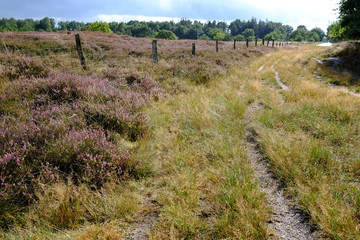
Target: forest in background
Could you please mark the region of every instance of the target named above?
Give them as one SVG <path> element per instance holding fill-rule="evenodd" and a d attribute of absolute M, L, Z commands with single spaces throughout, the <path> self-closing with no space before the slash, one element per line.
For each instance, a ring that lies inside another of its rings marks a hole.
<path fill-rule="evenodd" d="M 246 21 L 238 19 L 230 23 L 223 21 L 209 21 L 205 23 L 198 21 L 194 21 L 182 19 L 178 22 L 170 21 L 160 22 L 130 21 L 126 23 L 122 22 L 109 22 L 111 23 L 99 22 L 88 23 L 73 21 L 61 21 L 57 22 L 52 18 L 46 17 L 40 20 L 28 19 L 19 20 L 12 18 L 2 18 L 0 21 L 0 32 L 11 32 L 34 31 L 44 32 L 65 31 L 92 31 L 111 32 L 122 35 L 129 35 L 135 37 L 155 37 L 169 39 L 218 40 L 225 41 L 231 41 L 235 39 L 239 41 L 261 39 L 280 41 L 317 42 L 322 40 L 328 36 L 323 30 L 317 27 L 309 30 L 303 25 L 298 26 L 295 30 L 289 25 L 278 22 L 258 20 L 256 18 Z"/>

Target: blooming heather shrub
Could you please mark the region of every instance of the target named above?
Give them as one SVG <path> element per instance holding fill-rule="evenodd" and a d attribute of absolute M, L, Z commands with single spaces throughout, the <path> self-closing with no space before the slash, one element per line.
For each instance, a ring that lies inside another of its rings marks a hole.
<path fill-rule="evenodd" d="M 88 104 L 84 109 L 85 115 L 89 124 L 92 125 L 100 125 L 103 129 L 108 130 L 114 131 L 118 133 L 123 135 L 128 136 L 129 140 L 134 141 L 140 137 L 146 132 L 147 128 L 147 117 L 145 113 L 139 109 L 143 106 L 138 103 L 133 103 L 133 107 L 129 110 L 129 106 L 123 106 L 120 101 L 116 103 L 101 104 Z"/>
<path fill-rule="evenodd" d="M 56 73 L 47 78 L 25 79 L 21 79 L 10 84 L 7 94 L 1 97 L 3 101 L 10 100 L 10 101 L 27 99 L 31 102 L 45 101 L 44 105 L 52 101 L 61 102 L 73 102 L 77 100 L 106 101 L 113 99 L 117 94 L 117 90 L 109 85 L 108 80 L 95 79 L 85 76 L 79 76 L 70 74 Z"/>
<path fill-rule="evenodd" d="M 124 171 L 128 171 L 130 155 L 129 151 L 123 149 L 108 139 L 103 130 L 97 129 L 91 129 L 87 128 L 79 131 L 75 130 L 70 131 L 61 138 L 51 144 L 48 149 L 46 154 L 46 158 L 59 168 L 61 172 L 74 175 L 76 182 L 87 182 L 99 186 L 111 177 L 122 175 Z"/>
<path fill-rule="evenodd" d="M 128 85 L 130 85 L 134 91 L 140 92 L 144 93 L 155 100 L 157 100 L 163 96 L 164 96 L 164 89 L 160 88 L 158 83 L 147 75 L 141 77 L 138 73 L 134 72 L 125 76 L 125 79 Z"/>
<path fill-rule="evenodd" d="M 116 69 L 112 68 L 108 68 L 102 72 L 101 76 L 110 80 L 111 85 L 118 88 L 131 87 L 132 92 L 143 93 L 145 98 L 150 100 L 151 99 L 157 100 L 165 96 L 164 89 L 159 86 L 159 83 L 152 78 L 147 74 L 140 74 L 134 71 L 129 73 L 124 73 Z"/>
<path fill-rule="evenodd" d="M 10 55 L 5 55 L 4 65 L 7 66 L 5 73 L 3 73 L 8 79 L 12 81 L 21 78 L 33 78 L 47 77 L 49 74 L 49 70 L 45 63 L 40 59 L 33 58 L 27 57 L 17 57 L 16 55 L 12 54 Z"/>
<path fill-rule="evenodd" d="M 36 142 L 41 134 L 39 128 L 32 122 L 25 124 L 16 122 L 15 118 L 7 117 L 9 118 L 2 118 L 0 122 L 0 200 L 8 200 L 16 196 L 27 197 L 32 190 L 33 192 L 32 186 L 33 184 L 32 169 L 27 166 L 32 163 L 27 161 L 27 158 L 34 150 L 30 142 Z"/>
<path fill-rule="evenodd" d="M 119 89 L 111 85 L 108 80 L 99 79 L 86 76 L 79 76 L 68 74 L 58 73 L 46 78 L 19 79 L 8 83 L 0 97 L 1 104 L 0 113 L 0 203 L 9 200 L 18 201 L 32 198 L 34 192 L 42 181 L 48 183 L 56 180 L 60 176 L 66 178 L 71 175 L 76 183 L 85 182 L 96 186 L 100 186 L 111 178 L 131 171 L 130 153 L 116 142 L 111 140 L 106 136 L 116 133 L 130 140 L 135 140 L 144 134 L 147 129 L 147 117 L 142 109 L 149 101 L 151 93 L 147 94 L 145 90 L 133 91 Z M 157 85 L 145 84 L 145 89 L 155 88 Z"/>

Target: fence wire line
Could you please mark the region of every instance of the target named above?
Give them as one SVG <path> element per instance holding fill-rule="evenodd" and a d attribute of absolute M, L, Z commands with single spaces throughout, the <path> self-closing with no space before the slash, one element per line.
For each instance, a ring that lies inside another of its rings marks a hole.
<path fill-rule="evenodd" d="M 24 56 L 33 58 L 56 57 L 66 57 L 77 58 L 78 56 L 76 46 L 54 47 L 47 47 L 25 48 L 20 48 L 16 46 L 12 46 L 10 50 L 9 49 L 4 40 L 5 39 L 2 39 L 2 43 L 1 50 L 4 50 L 7 55 L 11 54 L 12 53 L 21 52 Z M 238 46 L 242 48 L 246 43 L 247 42 L 239 41 L 235 41 L 239 44 Z M 287 42 L 286 46 L 287 45 L 299 45 L 302 43 Z M 264 45 L 259 42 L 258 41 L 258 46 L 264 46 L 269 47 L 265 41 Z M 278 42 L 274 41 L 275 44 L 276 42 L 276 46 L 281 46 L 281 42 Z M 162 44 L 160 41 L 159 45 L 160 49 Z M 45 66 L 45 62 L 41 63 Z M 56 42 L 55 42 L 55 44 L 60 44 Z M 40 52 L 40 54 L 35 52 Z M 60 50 L 61 51 L 56 51 L 56 50 Z M 45 51 L 46 52 L 41 52 L 41 51 Z M 85 37 L 85 41 L 87 40 Z M 92 65 L 91 62 L 90 65 Z M 99 38 L 101 37 L 96 37 Z M 42 60 L 44 59 L 39 59 Z"/>

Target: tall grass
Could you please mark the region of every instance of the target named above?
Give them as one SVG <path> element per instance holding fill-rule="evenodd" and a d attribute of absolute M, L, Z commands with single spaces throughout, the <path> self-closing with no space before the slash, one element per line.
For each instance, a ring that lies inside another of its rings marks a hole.
<path fill-rule="evenodd" d="M 192 94 L 187 96 L 181 95 L 168 103 L 158 105 L 150 114 L 152 120 L 161 123 L 156 130 L 152 139 L 142 146 L 140 156 L 149 157 L 156 167 L 155 181 L 150 184 L 151 192 L 159 205 L 160 219 L 151 232 L 150 239 L 177 239 L 181 238 L 196 239 L 205 239 L 209 238 L 220 239 L 228 238 L 241 239 L 266 239 L 271 237 L 266 225 L 270 210 L 266 205 L 264 195 L 260 192 L 247 156 L 243 139 L 244 128 L 243 115 L 246 108 L 246 100 L 238 97 L 237 92 L 241 85 L 236 78 L 227 78 L 227 81 L 212 85 L 205 89 L 201 87 L 196 88 Z"/>
<path fill-rule="evenodd" d="M 289 91 L 282 93 L 285 100 L 283 104 L 271 104 L 265 109 L 259 113 L 257 131 L 259 135 L 259 142 L 264 152 L 272 164 L 274 171 L 287 187 L 288 192 L 296 198 L 303 211 L 310 215 L 310 220 L 316 227 L 320 229 L 324 237 L 334 239 L 356 239 L 360 238 L 359 225 L 359 177 L 358 173 L 359 145 L 359 107 L 360 99 L 356 97 L 331 88 L 322 83 L 317 81 L 313 73 L 317 66 L 311 61 L 314 55 L 324 54 L 323 50 L 311 46 L 288 52 L 280 52 L 267 57 L 267 61 L 279 60 L 276 66 L 281 78 L 290 86 Z M 263 101 L 269 103 L 262 92 L 260 95 Z M 265 77 L 263 82 L 267 83 L 270 79 Z"/>

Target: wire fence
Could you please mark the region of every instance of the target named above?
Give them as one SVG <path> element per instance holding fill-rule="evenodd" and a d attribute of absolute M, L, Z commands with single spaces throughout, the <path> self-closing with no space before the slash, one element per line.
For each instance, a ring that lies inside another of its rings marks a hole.
<path fill-rule="evenodd" d="M 54 41 L 46 43 L 42 42 L 32 42 L 36 45 L 29 47 L 19 47 L 11 41 L 11 45 L 7 45 L 4 39 L 2 39 L 2 43 L 0 47 L 0 52 L 7 54 L 14 54 L 26 57 L 39 58 L 43 59 L 48 57 L 69 58 L 79 58 L 80 61 L 84 69 L 86 69 L 86 64 L 85 60 L 86 55 L 91 56 L 105 57 L 106 54 L 98 51 L 99 47 L 90 46 L 86 46 L 85 51 L 82 49 L 80 35 L 76 34 L 76 38 L 80 38 L 72 45 L 70 42 L 66 42 L 67 46 L 38 46 L 35 44 L 45 44 L 60 45 L 64 43 L 65 39 L 58 39 L 61 41 Z M 228 51 L 231 49 L 241 49 L 255 47 L 278 47 L 276 48 L 285 47 L 291 45 L 299 45 L 299 43 L 289 42 L 281 42 L 265 40 L 260 39 L 252 42 L 248 40 L 243 42 L 234 40 L 234 42 L 227 43 Z M 157 40 L 155 40 L 146 47 L 152 49 L 152 57 L 155 64 L 157 64 L 159 60 L 158 55 L 158 49 Z M 188 48 L 191 52 L 193 56 L 196 56 L 196 52 L 199 48 L 195 45 L 202 43 L 198 41 L 195 41 L 191 44 L 189 44 Z M 213 49 L 214 52 L 224 51 L 224 42 L 222 42 L 222 49 L 219 50 L 219 41 L 211 41 L 210 44 L 214 44 Z M 85 37 L 85 43 L 89 40 Z M 209 41 L 204 44 L 209 45 Z M 185 46 L 182 42 L 181 46 Z M 92 52 L 94 49 L 96 53 Z M 68 38 L 66 41 L 70 41 Z"/>

